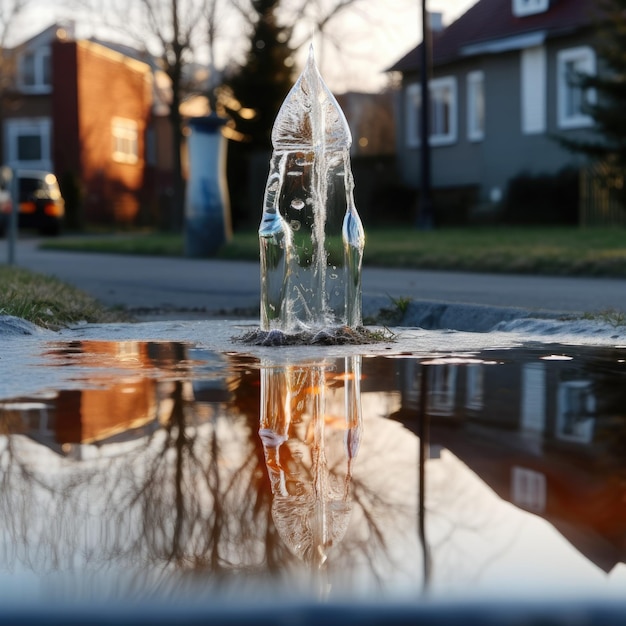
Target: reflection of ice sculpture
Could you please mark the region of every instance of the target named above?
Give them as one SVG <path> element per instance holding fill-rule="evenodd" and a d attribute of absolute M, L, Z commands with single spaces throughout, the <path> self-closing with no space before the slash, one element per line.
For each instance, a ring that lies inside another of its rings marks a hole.
<path fill-rule="evenodd" d="M 352 462 L 358 451 L 361 429 L 360 384 L 360 357 L 345 358 L 345 371 L 341 373 L 329 371 L 328 364 L 269 366 L 261 370 L 261 414 L 260 431 L 273 496 L 272 515 L 278 532 L 291 551 L 302 560 L 321 566 L 326 561 L 328 549 L 342 539 L 346 531 L 352 508 L 350 493 Z"/>
<path fill-rule="evenodd" d="M 273 151 L 265 194 L 262 221 L 259 230 L 261 262 L 261 330 L 279 329 L 287 332 L 344 325 L 354 328 L 361 324 L 361 267 L 364 243 L 364 231 L 353 200 L 353 183 L 349 155 L 351 136 L 347 122 L 338 104 L 319 74 L 311 52 L 305 69 L 286 98 L 276 118 L 272 133 Z"/>

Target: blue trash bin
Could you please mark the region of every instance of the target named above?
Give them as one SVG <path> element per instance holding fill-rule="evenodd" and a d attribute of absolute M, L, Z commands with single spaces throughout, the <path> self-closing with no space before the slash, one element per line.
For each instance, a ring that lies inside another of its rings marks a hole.
<path fill-rule="evenodd" d="M 189 168 L 189 179 L 187 185 L 185 209 L 185 255 L 189 257 L 213 257 L 219 248 L 231 238 L 232 230 L 229 201 L 226 178 L 226 140 L 220 131 L 226 120 L 213 114 L 205 117 L 192 118 L 188 124 L 191 131 L 188 140 Z"/>

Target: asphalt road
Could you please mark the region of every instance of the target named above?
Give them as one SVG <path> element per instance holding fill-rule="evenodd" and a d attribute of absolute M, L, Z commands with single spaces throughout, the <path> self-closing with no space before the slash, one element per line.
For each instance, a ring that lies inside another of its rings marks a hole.
<path fill-rule="evenodd" d="M 252 310 L 259 306 L 259 263 L 213 260 L 132 256 L 38 250 L 38 238 L 21 238 L 16 248 L 15 265 L 54 276 L 91 294 L 106 305 L 127 307 L 131 309 L 175 314 L 181 318 L 210 313 L 218 314 L 239 309 Z M 435 271 L 395 270 L 365 267 L 363 271 L 363 299 L 376 296 L 409 297 L 415 301 L 512 307 L 549 311 L 592 312 L 610 309 L 626 310 L 626 279 L 546 277 Z M 7 261 L 7 242 L 4 238 L 0 243 L 0 264 Z"/>

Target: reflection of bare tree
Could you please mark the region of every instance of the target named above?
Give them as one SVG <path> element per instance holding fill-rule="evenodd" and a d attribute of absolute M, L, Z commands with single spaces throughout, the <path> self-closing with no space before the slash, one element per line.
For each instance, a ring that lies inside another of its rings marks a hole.
<path fill-rule="evenodd" d="M 404 503 L 399 504 L 376 485 L 369 485 L 366 472 L 355 480 L 352 467 L 360 442 L 359 361 L 349 361 L 344 371 L 289 365 L 290 395 L 280 369 L 259 371 L 256 360 L 234 355 L 224 365 L 219 394 L 205 394 L 178 365 L 189 362 L 186 346 L 181 345 L 165 359 L 153 345 L 152 363 L 166 370 L 153 386 L 140 388 L 154 392 L 155 415 L 161 427 L 142 431 L 140 436 L 110 444 L 82 446 L 82 454 L 65 457 L 21 434 L 21 417 L 0 408 L 0 514 L 3 518 L 2 567 L 26 566 L 37 572 L 48 571 L 82 572 L 86 569 L 105 575 L 125 570 L 138 591 L 158 585 L 164 590 L 188 581 L 187 572 L 214 582 L 250 579 L 260 581 L 266 572 L 296 585 L 293 573 L 303 569 L 290 550 L 303 555 L 287 537 L 284 525 L 290 520 L 289 501 L 297 509 L 300 497 L 313 494 L 319 505 L 308 510 L 303 523 L 315 520 L 315 537 L 306 541 L 321 547 L 319 558 L 333 545 L 333 561 L 347 568 L 367 567 L 382 581 L 394 565 L 380 566 L 386 558 L 385 526 L 414 515 L 414 508 Z M 261 418 L 278 434 L 287 421 L 293 438 L 272 461 L 272 451 L 262 446 L 259 436 L 260 376 L 275 382 L 264 393 L 264 406 L 287 407 L 281 415 L 265 411 Z M 275 480 L 283 470 L 284 484 L 279 477 L 273 493 L 286 494 L 272 509 L 271 480 Z M 360 524 L 338 545 L 346 530 L 351 509 Z M 292 527 L 292 539 L 304 546 L 306 533 Z M 136 372 L 145 371 L 146 365 L 138 363 Z"/>
<path fill-rule="evenodd" d="M 162 427 L 141 439 L 96 449 L 85 445 L 79 462 L 56 454 L 18 434 L 23 428 L 23 415 L 0 409 L 4 437 L 0 454 L 0 513 L 5 521 L 4 566 L 20 563 L 40 572 L 48 569 L 69 571 L 83 567 L 95 568 L 155 566 L 169 577 L 173 571 L 205 571 L 218 579 L 222 574 L 244 570 L 250 573 L 278 570 L 288 554 L 275 531 L 269 513 L 269 497 L 261 447 L 258 443 L 258 386 L 254 390 L 255 419 L 236 410 L 230 416 L 222 402 L 198 402 L 194 396 L 193 385 L 178 374 L 157 384 L 158 414 Z M 177 359 L 183 362 L 185 346 Z M 236 380 L 231 385 L 236 394 L 238 385 Z"/>

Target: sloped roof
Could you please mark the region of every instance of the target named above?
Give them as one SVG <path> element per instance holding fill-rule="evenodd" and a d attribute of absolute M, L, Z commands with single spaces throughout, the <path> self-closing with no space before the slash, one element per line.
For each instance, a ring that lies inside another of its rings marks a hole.
<path fill-rule="evenodd" d="M 51 24 L 43 30 L 38 33 L 27 40 L 23 41 L 15 46 L 12 50 L 33 50 L 41 46 L 46 46 L 56 39 L 73 39 L 74 35 L 74 25 L 73 21 L 60 21 Z"/>
<path fill-rule="evenodd" d="M 433 35 L 433 65 L 441 65 L 470 54 L 471 46 L 480 49 L 479 44 L 537 33 L 544 33 L 546 38 L 569 34 L 591 25 L 597 12 L 597 0 L 551 0 L 548 11 L 529 16 L 517 17 L 513 15 L 512 0 L 478 0 L 468 11 L 442 31 Z M 395 63 L 389 70 L 403 72 L 420 70 L 420 44 Z"/>

